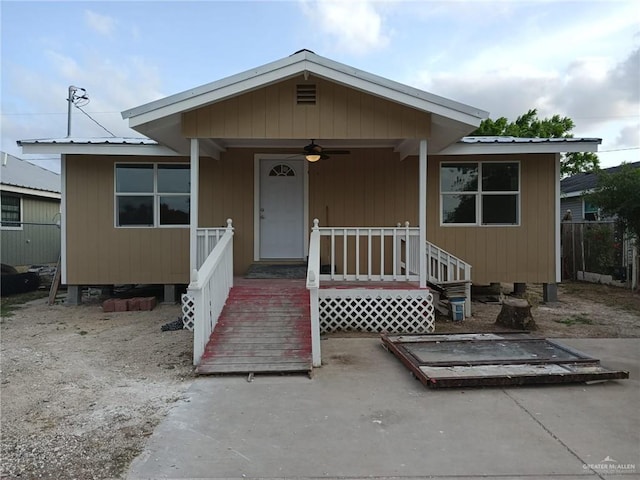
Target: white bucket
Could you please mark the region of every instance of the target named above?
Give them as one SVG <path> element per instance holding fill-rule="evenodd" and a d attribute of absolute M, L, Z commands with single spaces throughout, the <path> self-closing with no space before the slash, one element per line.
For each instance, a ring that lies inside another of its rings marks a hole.
<path fill-rule="evenodd" d="M 450 299 L 451 311 L 451 316 L 453 321 L 464 321 L 464 312 L 465 298 L 455 297 Z"/>

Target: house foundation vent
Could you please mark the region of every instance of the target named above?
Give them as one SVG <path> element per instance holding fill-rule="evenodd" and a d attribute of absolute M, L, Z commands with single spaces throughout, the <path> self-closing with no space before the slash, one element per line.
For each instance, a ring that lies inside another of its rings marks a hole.
<path fill-rule="evenodd" d="M 297 105 L 316 105 L 316 84 L 297 84 L 296 87 L 296 101 Z"/>

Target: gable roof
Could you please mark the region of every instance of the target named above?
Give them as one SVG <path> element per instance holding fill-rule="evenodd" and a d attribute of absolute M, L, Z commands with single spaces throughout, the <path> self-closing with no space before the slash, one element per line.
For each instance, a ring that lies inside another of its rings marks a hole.
<path fill-rule="evenodd" d="M 0 180 L 3 191 L 8 191 L 18 193 L 23 193 L 40 196 L 60 198 L 61 186 L 60 175 L 56 173 L 3 152 L 0 152 L 0 156 L 2 161 L 0 168 Z"/>
<path fill-rule="evenodd" d="M 189 152 L 187 142 L 179 136 L 180 114 L 298 76 L 304 77 L 315 76 L 403 105 L 432 114 L 432 141 L 429 149 L 434 152 L 456 141 L 476 128 L 482 120 L 488 117 L 488 112 L 381 77 L 320 56 L 308 50 L 301 50 L 290 56 L 238 74 L 124 111 L 121 116 L 128 121 L 131 128 L 177 151 Z"/>
<path fill-rule="evenodd" d="M 565 178 L 561 180 L 561 193 L 565 196 L 579 196 L 597 187 L 598 181 L 598 172 L 591 172 L 589 173 L 581 173 Z M 604 169 L 600 172 L 605 172 L 610 174 L 618 172 L 622 168 L 622 164 L 617 166 Z M 640 168 L 640 161 L 627 164 L 634 168 Z"/>

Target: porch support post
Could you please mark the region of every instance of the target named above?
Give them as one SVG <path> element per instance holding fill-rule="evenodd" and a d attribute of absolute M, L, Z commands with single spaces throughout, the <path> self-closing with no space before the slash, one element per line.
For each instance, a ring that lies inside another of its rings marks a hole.
<path fill-rule="evenodd" d="M 427 139 L 421 139 L 419 147 L 419 216 L 418 220 L 419 224 L 419 266 L 420 270 L 419 275 L 419 284 L 420 288 L 426 288 L 427 284 L 426 232 L 427 208 Z"/>
<path fill-rule="evenodd" d="M 560 283 L 562 279 L 561 262 L 562 264 L 561 239 L 561 210 L 560 206 L 561 202 L 561 154 L 557 153 L 555 157 L 555 220 L 554 224 L 555 232 L 554 238 L 555 248 L 555 279 L 556 283 Z"/>
<path fill-rule="evenodd" d="M 199 180 L 199 140 L 193 137 L 190 141 L 190 269 L 190 273 L 197 269 L 197 239 L 198 217 Z"/>

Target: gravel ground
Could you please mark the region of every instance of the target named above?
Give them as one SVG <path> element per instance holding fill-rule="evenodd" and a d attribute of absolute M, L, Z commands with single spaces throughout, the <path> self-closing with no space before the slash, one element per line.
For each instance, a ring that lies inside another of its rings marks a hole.
<path fill-rule="evenodd" d="M 100 479 L 118 477 L 141 450 L 147 437 L 175 403 L 179 401 L 193 378 L 191 363 L 192 335 L 187 330 L 161 332 L 161 326 L 177 318 L 180 312 L 179 305 L 161 305 L 151 312 L 104 313 L 96 300 L 78 307 L 47 306 L 44 299 L 32 302 L 2 319 L 1 408 L 2 433 L 1 444 L 1 478 Z"/>
<path fill-rule="evenodd" d="M 194 379 L 191 363 L 192 334 L 184 330 L 162 332 L 161 327 L 179 317 L 181 309 L 176 305 L 160 305 L 150 312 L 103 313 L 96 297 L 77 307 L 47 306 L 45 299 L 33 301 L 3 317 L 1 323 L 1 447 L 0 474 L 2 478 L 29 479 L 44 478 L 67 479 L 93 479 L 120 478 L 134 457 L 141 452 L 147 438 L 175 403 L 184 401 L 183 394 Z M 585 284 L 563 284 L 560 288 L 560 302 L 550 305 L 540 305 L 541 290 L 540 286 L 531 286 L 527 293 L 540 334 L 550 337 L 640 337 L 640 295 L 619 288 Z M 473 317 L 461 323 L 439 318 L 436 331 L 492 331 L 501 305 L 473 302 Z"/>

